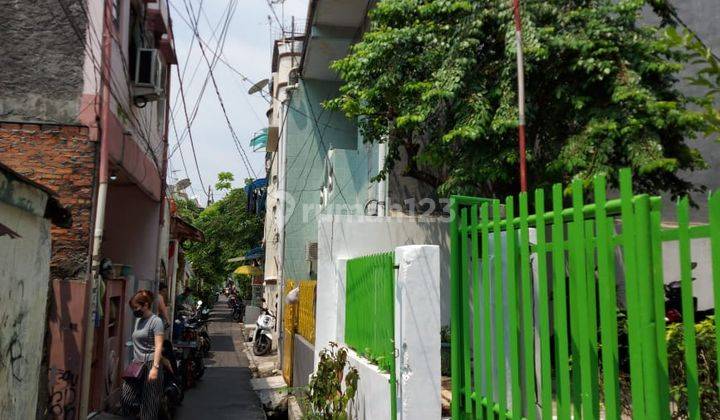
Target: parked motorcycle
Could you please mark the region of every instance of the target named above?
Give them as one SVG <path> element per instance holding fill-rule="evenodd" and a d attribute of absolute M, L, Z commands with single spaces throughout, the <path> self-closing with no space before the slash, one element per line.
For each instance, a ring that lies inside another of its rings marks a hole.
<path fill-rule="evenodd" d="M 665 303 L 665 321 L 668 323 L 677 323 L 682 322 L 683 317 L 682 300 L 682 288 L 681 281 L 674 281 L 664 285 Z M 693 296 L 693 305 L 694 321 L 699 322 L 702 317 L 698 310 L 698 299 Z M 694 270 L 697 266 L 697 262 L 691 262 L 691 270 Z M 695 276 L 690 280 L 695 281 Z"/>
<path fill-rule="evenodd" d="M 241 323 L 244 318 L 245 310 L 245 306 L 244 302 L 240 300 L 236 300 L 232 307 L 232 316 L 233 320 L 234 320 Z"/>
<path fill-rule="evenodd" d="M 203 303 L 199 302 L 194 311 L 189 312 L 186 307 L 183 312 L 188 314 L 182 316 L 175 321 L 176 329 L 174 335 L 177 339 L 175 345 L 178 349 L 178 354 L 179 364 L 178 371 L 185 389 L 192 387 L 198 379 L 202 377 L 205 371 L 204 358 L 209 354 L 211 347 L 211 341 L 207 327 L 208 319 L 209 315 L 203 315 L 202 304 Z"/>
<path fill-rule="evenodd" d="M 265 309 L 264 310 L 263 314 L 259 316 L 256 322 L 256 328 L 253 337 L 253 353 L 257 356 L 262 356 L 269 353 L 272 348 L 272 330 L 275 326 L 276 318 L 269 310 Z"/>
<path fill-rule="evenodd" d="M 161 401 L 159 419 L 172 419 L 177 406 L 181 405 L 184 398 L 184 389 L 178 374 L 179 370 L 179 366 L 174 348 L 169 340 L 165 340 L 162 349 L 164 374 L 163 377 L 163 397 Z"/>

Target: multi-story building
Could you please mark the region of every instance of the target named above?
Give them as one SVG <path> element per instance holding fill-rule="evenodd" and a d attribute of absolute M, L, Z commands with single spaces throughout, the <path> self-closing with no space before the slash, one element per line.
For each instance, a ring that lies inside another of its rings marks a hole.
<path fill-rule="evenodd" d="M 130 354 L 124 344 L 133 326 L 126 301 L 133 292 L 142 288 L 157 290 L 160 267 L 160 246 L 164 221 L 168 96 L 171 65 L 176 62 L 167 0 L 127 0 L 42 0 L 27 2 L 0 0 L 4 23 L 0 27 L 0 67 L 0 155 L 7 166 L 30 179 L 47 186 L 72 213 L 72 228 L 53 227 L 47 327 L 38 414 L 74 420 L 113 404 L 119 397 L 120 375 Z M 115 265 L 112 273 L 100 278 L 98 266 L 106 257 Z M 19 378 L 34 382 L 39 378 Z"/>
<path fill-rule="evenodd" d="M 283 299 L 276 298 L 286 280 L 318 279 L 317 268 L 318 220 L 324 215 L 389 216 L 423 216 L 441 213 L 445 206 L 433 187 L 404 173 L 404 155 L 384 181 L 375 181 L 374 177 L 384 165 L 384 144 L 365 145 L 355 123 L 340 113 L 326 109 L 322 102 L 337 96 L 342 82 L 331 67 L 332 62 L 346 56 L 351 45 L 359 40 L 368 26 L 367 12 L 375 3 L 362 0 L 310 0 L 304 37 L 276 41 L 273 57 L 272 102 L 269 114 L 270 132 L 280 133 L 268 139 L 268 196 L 265 243 L 266 249 L 265 276 L 273 285 L 265 289 L 270 305 L 277 305 L 281 314 Z M 695 0 L 677 3 L 679 15 L 714 49 L 720 41 L 712 27 L 713 17 L 720 11 L 712 0 Z M 716 190 L 718 183 L 718 145 L 710 139 L 699 139 L 693 145 L 699 149 L 709 164 L 709 169 L 688 174 L 688 179 Z M 449 320 L 449 273 L 443 268 L 441 292 L 443 323 Z M 703 221 L 707 216 L 706 199 L 696 195 L 695 200 L 702 205 L 692 216 Z M 681 83 L 680 88 L 688 94 L 702 94 L 696 88 Z M 674 213 L 672 204 L 666 203 L 666 219 L 670 220 Z M 710 301 L 712 293 L 702 293 L 701 301 Z M 335 315 L 317 313 L 318 327 L 321 319 Z M 278 331 L 282 341 L 284 332 L 280 324 Z M 440 243 L 447 252 L 446 239 Z M 707 247 L 705 243 L 697 243 L 698 248 Z M 318 282 L 318 295 L 324 285 Z M 357 238 L 343 238 L 349 243 Z M 408 244 L 417 238 L 407 237 Z M 700 280 L 698 290 L 704 289 Z"/>

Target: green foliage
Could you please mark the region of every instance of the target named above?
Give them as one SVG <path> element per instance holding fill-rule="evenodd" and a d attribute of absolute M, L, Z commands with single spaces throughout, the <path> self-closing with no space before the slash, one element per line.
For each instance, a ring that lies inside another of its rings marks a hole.
<path fill-rule="evenodd" d="M 178 214 L 186 221 L 192 224 L 196 221 L 203 209 L 199 206 L 195 200 L 187 199 L 179 197 L 174 200 L 176 205 Z"/>
<path fill-rule="evenodd" d="M 359 375 L 357 369 L 349 365 L 347 361 L 347 349 L 338 347 L 336 343 L 331 342 L 328 348 L 323 349 L 320 353 L 320 360 L 316 371 L 311 378 L 306 395 L 307 411 L 305 419 L 343 420 L 351 418 L 348 414 L 348 407 L 355 397 Z"/>
<path fill-rule="evenodd" d="M 720 108 L 717 104 L 720 100 L 720 59 L 702 41 L 696 34 L 686 28 L 681 33 L 674 27 L 667 27 L 666 33 L 667 40 L 671 48 L 683 48 L 688 52 L 690 59 L 688 69 L 692 74 L 685 79 L 690 85 L 699 87 L 705 91 L 705 96 L 700 100 L 703 110 L 703 116 L 707 123 L 705 135 L 720 133 Z"/>
<path fill-rule="evenodd" d="M 231 183 L 234 181 L 234 177 L 232 173 L 228 172 L 219 172 L 218 175 L 218 180 L 215 185 L 215 190 L 230 190 L 232 187 Z"/>
<path fill-rule="evenodd" d="M 195 275 L 209 284 L 220 284 L 224 282 L 236 267 L 236 264 L 228 263 L 228 259 L 242 255 L 254 247 L 260 242 L 263 232 L 263 222 L 258 216 L 247 211 L 247 198 L 243 189 L 239 188 L 230 190 L 224 198 L 214 203 L 196 215 L 197 206 L 186 200 L 180 200 L 176 201 L 179 213 L 203 232 L 206 240 L 201 243 L 187 241 L 184 245 L 188 255 L 188 259 L 192 262 Z"/>
<path fill-rule="evenodd" d="M 701 415 L 703 419 L 720 419 L 720 396 L 716 382 L 717 378 L 716 335 L 713 316 L 708 318 L 696 324 L 695 328 Z M 682 323 L 672 323 L 667 326 L 665 335 L 668 359 L 668 378 L 670 383 L 671 419 L 688 419 L 687 377 L 685 371 L 685 345 L 683 335 L 684 328 Z M 627 416 L 632 416 L 631 379 L 629 372 L 629 350 L 627 346 L 628 326 L 627 319 L 624 314 L 618 313 L 618 333 L 621 338 L 620 355 L 620 392 L 622 412 Z"/>
<path fill-rule="evenodd" d="M 698 363 L 698 378 L 700 393 L 700 408 L 702 419 L 720 419 L 720 396 L 717 385 L 717 362 L 715 346 L 716 335 L 713 316 L 696 324 L 695 328 Z M 688 404 L 684 356 L 685 348 L 683 338 L 683 327 L 682 322 L 668 325 L 666 332 L 666 338 L 668 349 L 668 358 L 671 402 L 673 402 L 672 418 L 688 418 Z"/>
<path fill-rule="evenodd" d="M 410 157 L 404 173 L 438 187 L 440 194 L 459 193 L 485 196 L 504 196 L 518 191 L 516 60 L 512 11 L 507 0 L 383 0 L 370 12 L 370 27 L 348 56 L 332 64 L 344 81 L 339 97 L 325 103 L 328 108 L 341 111 L 357 121 L 366 143 L 388 142 L 388 161 L 379 177 L 384 177 L 405 153 Z M 595 174 L 607 173 L 611 185 L 616 185 L 616 168 L 632 167 L 637 190 L 652 193 L 668 191 L 675 196 L 697 188 L 677 173 L 706 167 L 701 155 L 684 141 L 707 128 L 703 116 L 688 108 L 692 101 L 675 88 L 675 75 L 689 57 L 682 51 L 667 47 L 662 29 L 639 24 L 641 12 L 648 2 L 639 0 L 600 0 L 577 2 L 552 0 L 523 3 L 523 36 L 527 98 L 528 180 L 532 189 L 579 177 L 589 183 Z M 662 16 L 666 1 L 654 0 L 651 5 Z"/>

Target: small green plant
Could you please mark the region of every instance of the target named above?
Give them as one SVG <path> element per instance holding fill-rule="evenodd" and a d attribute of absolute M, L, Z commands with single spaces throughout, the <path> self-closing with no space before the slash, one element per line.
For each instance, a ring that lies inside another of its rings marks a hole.
<path fill-rule="evenodd" d="M 715 348 L 715 341 L 716 337 L 713 317 L 709 317 L 695 325 L 698 377 L 698 382 L 700 393 L 701 418 L 706 419 L 720 419 L 720 397 L 716 383 L 718 369 Z M 672 404 L 672 418 L 688 418 L 688 400 L 686 384 L 685 347 L 683 337 L 683 323 L 675 323 L 667 326 L 666 333 L 666 340 L 667 344 L 670 387 L 670 397 Z"/>
<path fill-rule="evenodd" d="M 444 343 L 450 343 L 451 341 L 451 333 L 450 326 L 445 326 L 441 327 L 441 332 L 440 330 L 441 338 L 441 342 Z"/>
<path fill-rule="evenodd" d="M 355 397 L 359 376 L 357 369 L 349 365 L 347 358 L 347 349 L 339 346 L 331 341 L 328 348 L 323 349 L 320 354 L 320 359 L 316 372 L 311 378 L 304 403 L 306 410 L 305 419 L 342 420 L 350 419 L 352 415 L 348 414 L 348 407 Z"/>
<path fill-rule="evenodd" d="M 720 396 L 715 382 L 717 377 L 717 363 L 715 347 L 715 341 L 716 337 L 713 317 L 709 317 L 695 324 L 698 375 L 700 395 L 701 418 L 706 419 L 720 419 Z M 688 403 L 684 337 L 683 334 L 684 328 L 682 323 L 669 323 L 666 328 L 665 335 L 669 369 L 668 376 L 672 419 L 688 419 Z M 618 316 L 618 329 L 620 345 L 620 363 L 619 381 L 621 401 L 621 411 L 627 416 L 632 416 L 631 382 L 629 360 L 629 352 L 627 340 L 628 333 L 627 316 L 621 312 Z M 601 381 L 600 390 L 604 389 Z"/>

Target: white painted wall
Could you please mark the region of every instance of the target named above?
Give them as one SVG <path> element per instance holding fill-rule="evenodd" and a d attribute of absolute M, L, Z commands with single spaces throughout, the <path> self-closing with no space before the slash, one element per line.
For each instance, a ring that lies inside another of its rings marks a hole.
<path fill-rule="evenodd" d="M 315 357 L 317 363 L 319 351 L 331 341 L 338 341 L 339 320 L 344 320 L 344 301 L 341 301 L 339 290 L 344 290 L 344 264 L 339 264 L 338 260 L 352 258 L 375 253 L 393 251 L 397 246 L 426 244 L 439 245 L 440 271 L 440 325 L 449 325 L 450 319 L 449 245 L 448 224 L 436 218 L 385 217 L 328 215 L 320 215 L 318 219 L 318 260 Z M 436 334 L 441 334 L 439 325 Z"/>
<path fill-rule="evenodd" d="M 395 304 L 395 340 L 399 355 L 396 362 L 398 413 L 398 420 L 437 419 L 441 417 L 440 329 L 440 248 L 434 245 L 413 245 L 400 247 L 395 249 L 396 281 Z"/>
<path fill-rule="evenodd" d="M 371 364 L 351 350 L 348 350 L 348 363 L 357 369 L 360 378 L 355 398 L 349 406 L 348 410 L 354 420 L 372 420 L 389 419 L 391 414 L 389 375 L 380 371 L 377 366 Z"/>
<path fill-rule="evenodd" d="M 48 221 L 37 215 L 0 201 L 0 222 L 21 236 L 12 240 L 9 236 L 0 236 L 0 419 L 28 419 L 35 418 L 43 343 L 45 328 L 46 307 L 49 279 L 50 241 L 50 226 Z M 45 201 L 41 201 L 43 209 Z"/>
<path fill-rule="evenodd" d="M 380 252 L 395 251 L 395 262 L 397 266 L 395 298 L 395 339 L 398 350 L 396 373 L 397 377 L 397 399 L 398 419 L 435 419 L 441 417 L 440 384 L 440 367 L 441 287 L 441 247 L 437 245 L 411 245 L 396 247 L 393 243 L 411 242 L 431 237 L 433 232 L 446 233 L 444 226 L 435 221 L 428 220 L 341 216 L 321 216 L 320 223 L 318 289 L 316 319 L 315 365 L 319 360 L 319 353 L 330 341 L 337 342 L 342 346 L 344 341 L 346 265 L 349 258 Z M 350 350 L 349 363 L 358 369 L 360 378 L 356 397 L 350 409 L 354 419 L 391 419 L 390 389 L 389 376 Z M 345 235 L 357 235 L 354 241 L 334 242 Z"/>

